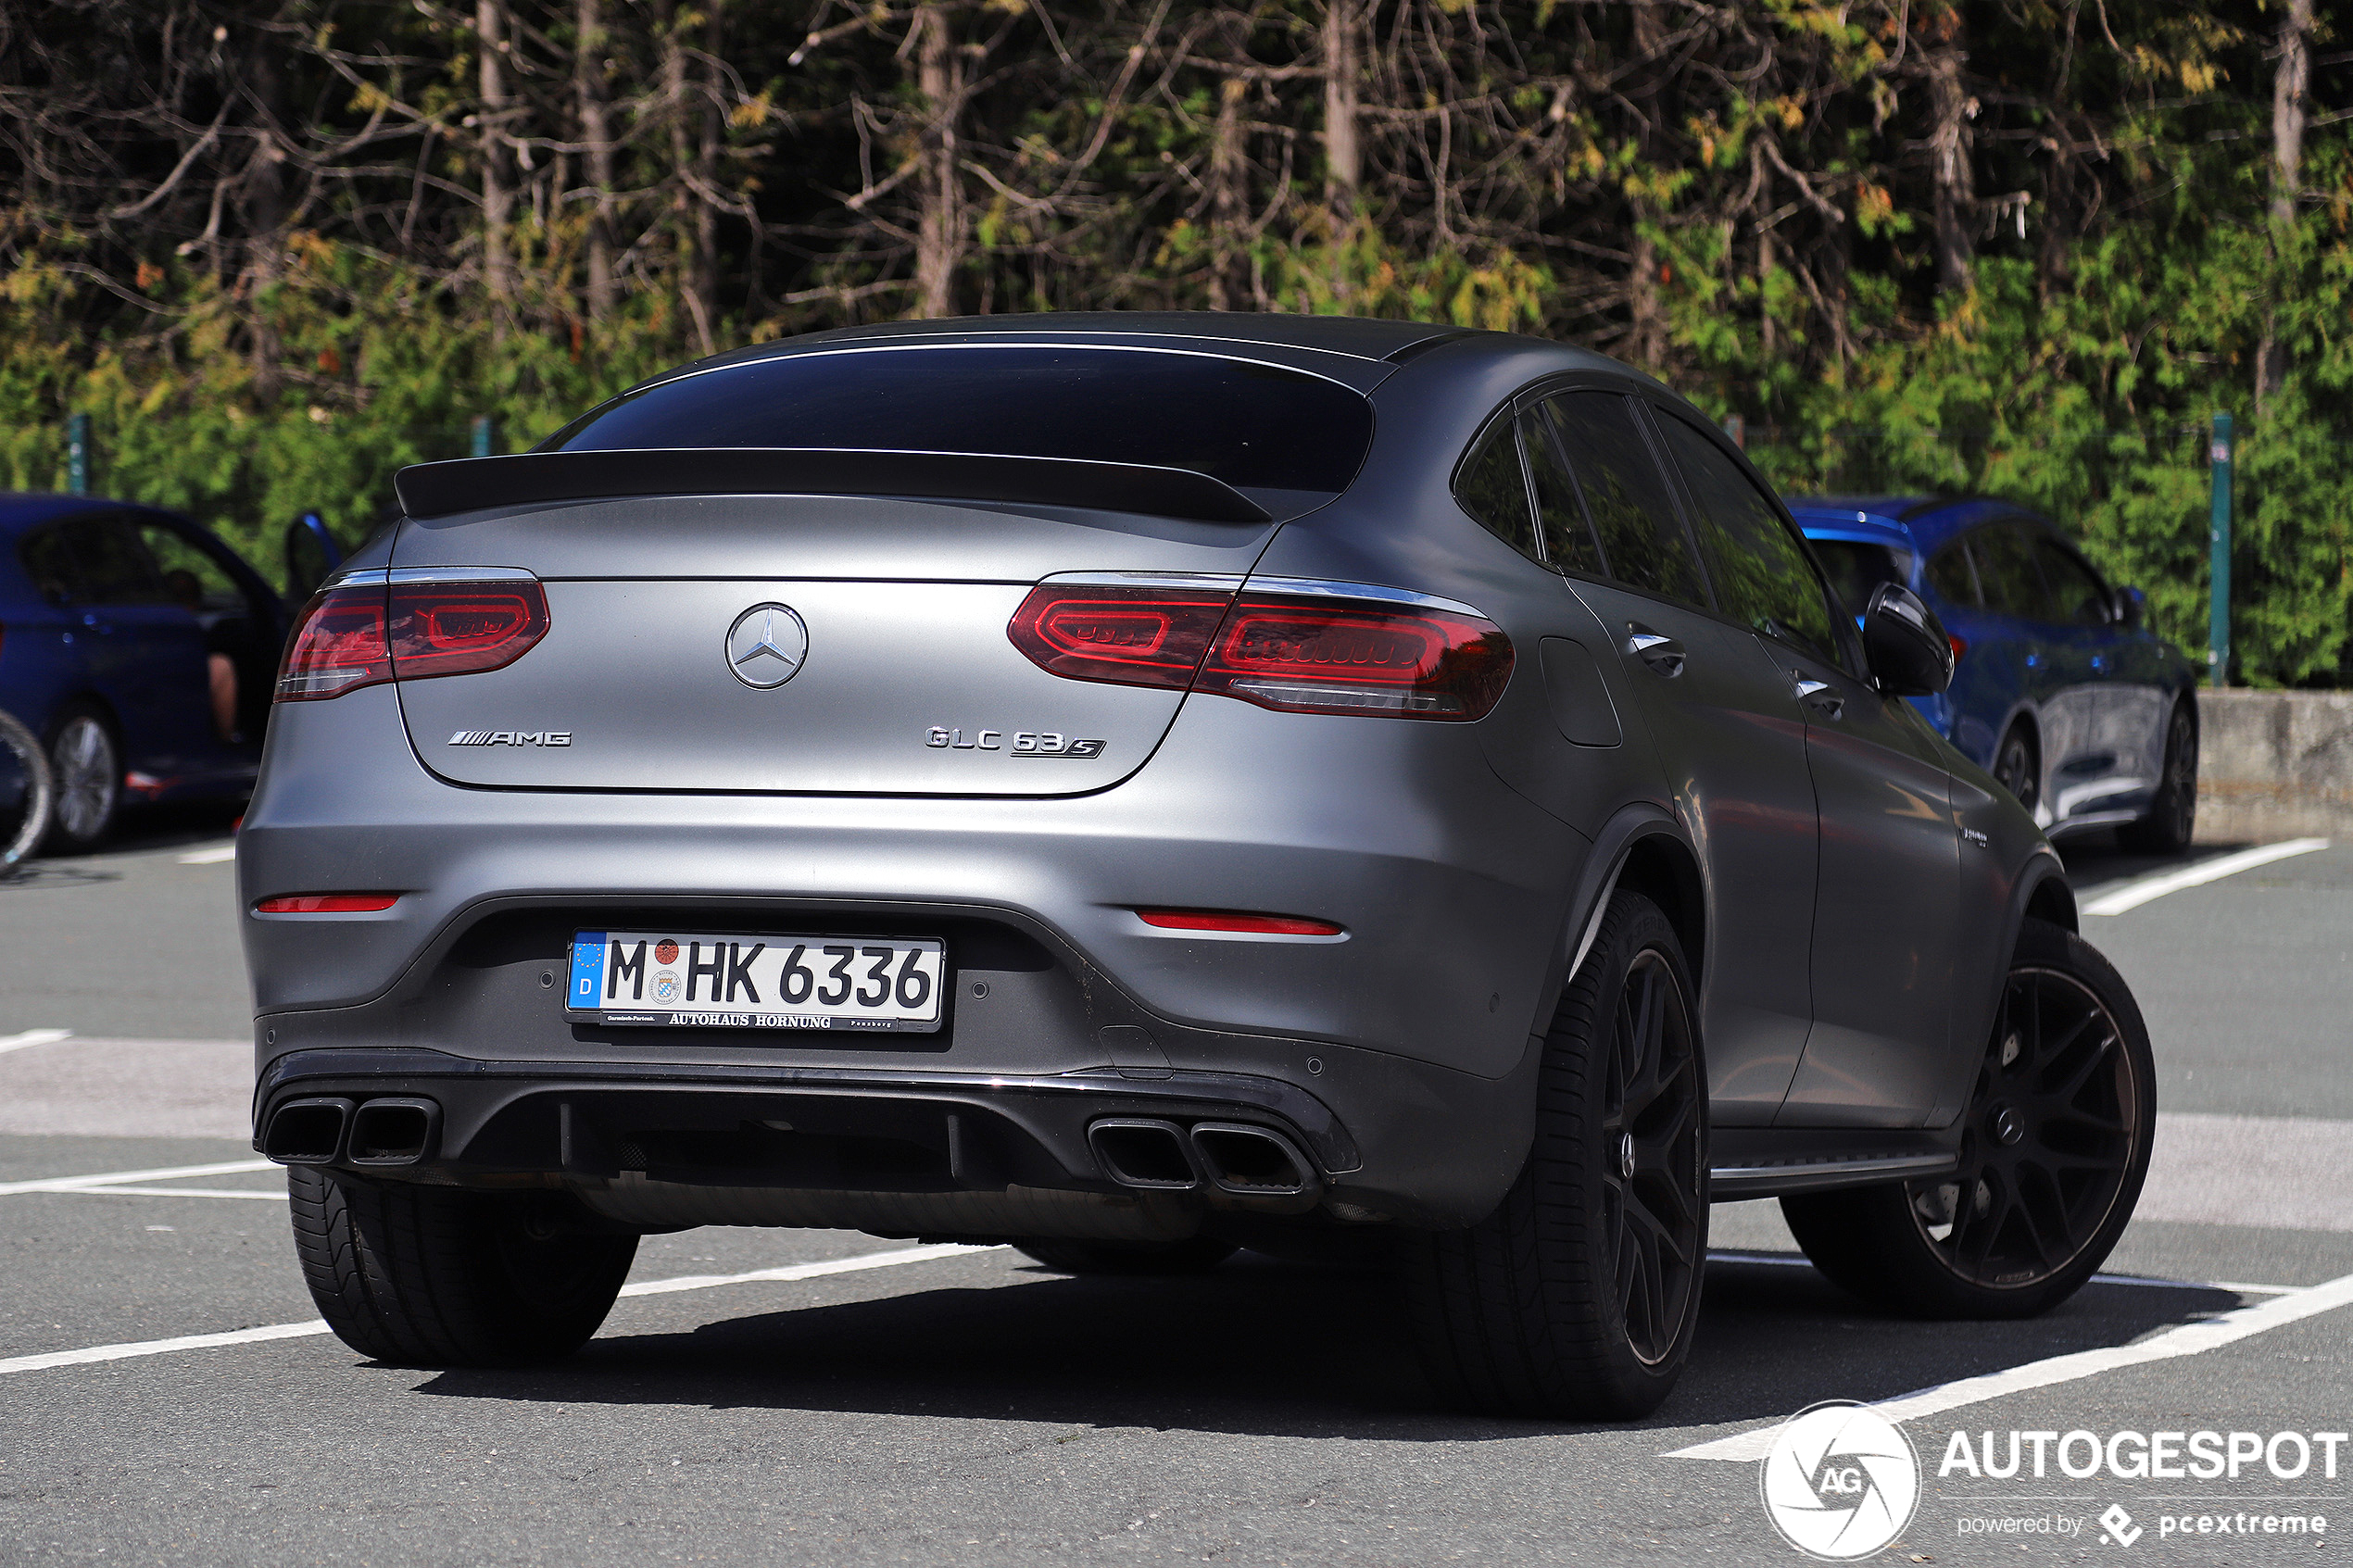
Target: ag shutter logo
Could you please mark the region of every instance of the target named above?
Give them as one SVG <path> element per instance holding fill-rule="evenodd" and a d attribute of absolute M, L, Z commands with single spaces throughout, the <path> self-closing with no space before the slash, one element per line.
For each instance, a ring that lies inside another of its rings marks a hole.
<path fill-rule="evenodd" d="M 2144 1528 L 2135 1524 L 2131 1514 L 2119 1504 L 2111 1504 L 2098 1518 L 2098 1523 L 2103 1526 L 2102 1538 L 2120 1547 L 2130 1547 L 2145 1534 Z"/>
<path fill-rule="evenodd" d="M 1908 1525 L 1919 1499 L 1920 1461 L 1906 1436 L 1892 1423 L 1853 1401 L 1827 1401 L 1800 1411 L 1779 1429 L 1761 1473 L 1760 1492 L 1768 1515 L 1785 1540 L 1797 1549 L 1822 1561 L 1842 1562 L 1868 1557 L 1892 1543 Z"/>

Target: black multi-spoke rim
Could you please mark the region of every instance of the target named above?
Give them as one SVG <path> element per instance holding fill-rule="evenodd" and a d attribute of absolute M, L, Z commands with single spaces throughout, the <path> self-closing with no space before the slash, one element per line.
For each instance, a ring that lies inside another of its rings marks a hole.
<path fill-rule="evenodd" d="M 2012 971 L 1966 1119 L 1958 1170 L 1949 1178 L 1909 1185 L 1910 1208 L 1916 1223 L 1953 1273 L 1976 1285 L 2003 1289 L 2030 1286 L 2049 1279 L 2082 1255 L 2114 1210 L 2144 1133 L 2143 1098 L 2121 1032 L 2106 1004 L 2083 983 L 2059 971 L 2024 966 Z"/>
<path fill-rule="evenodd" d="M 2013 735 L 2005 744 L 1996 761 L 1995 780 L 2031 810 L 2036 806 L 2039 790 L 2031 749 L 2022 736 Z"/>
<path fill-rule="evenodd" d="M 1615 1243 L 1616 1286 L 1624 1329 L 1633 1352 L 1646 1364 L 1656 1364 L 1672 1352 L 1696 1296 L 1703 1210 L 1702 1094 L 1689 1010 L 1672 965 L 1657 949 L 1644 949 L 1629 967 L 1611 1027 L 1602 1150 L 1605 1223 Z"/>

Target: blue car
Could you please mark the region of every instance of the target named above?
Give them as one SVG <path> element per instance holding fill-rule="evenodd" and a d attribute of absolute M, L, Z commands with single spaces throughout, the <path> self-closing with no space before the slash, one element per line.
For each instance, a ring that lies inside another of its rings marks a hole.
<path fill-rule="evenodd" d="M 184 516 L 87 495 L 0 495 L 0 705 L 44 738 L 57 777 L 56 813 L 48 842 L 52 848 L 85 851 L 104 840 L 126 799 L 171 800 L 241 797 L 251 790 L 288 617 L 278 594 L 223 542 Z"/>
<path fill-rule="evenodd" d="M 1850 608 L 1859 613 L 1877 583 L 1896 582 L 1922 596 L 1941 617 L 1957 652 L 1956 673 L 1946 693 L 1911 699 L 1956 746 L 2017 796 L 2051 836 L 2110 826 L 2129 847 L 2158 852 L 2178 851 L 2190 841 L 2196 804 L 2198 666 L 2143 625 L 2143 596 L 2136 588 L 2112 589 L 2046 519 L 2005 502 L 1982 497 L 1816 497 L 1792 500 L 1793 512 Z"/>

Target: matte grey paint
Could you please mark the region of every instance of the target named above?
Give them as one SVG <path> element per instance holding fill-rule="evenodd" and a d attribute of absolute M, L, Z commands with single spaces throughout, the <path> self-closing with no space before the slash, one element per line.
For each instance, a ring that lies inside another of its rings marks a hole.
<path fill-rule="evenodd" d="M 1453 501 L 1451 472 L 1481 424 L 1516 394 L 1572 383 L 1670 395 L 1610 360 L 1525 338 L 1302 318 L 1111 318 L 860 328 L 745 355 L 935 333 L 1183 345 L 1311 366 L 1372 393 L 1379 433 L 1353 486 L 1287 522 L 1260 528 L 988 503 L 738 495 L 587 501 L 409 521 L 350 565 L 528 567 L 548 580 L 551 635 L 510 669 L 281 706 L 239 849 L 240 896 L 378 887 L 404 895 L 383 915 L 247 917 L 258 1059 L 271 1094 L 301 1092 L 308 1062 L 448 1061 L 472 1073 L 779 1074 L 952 1071 L 987 1083 L 1103 1081 L 1143 1095 L 1224 1074 L 1327 1107 L 1362 1161 L 1325 1179 L 1416 1223 L 1463 1224 L 1493 1204 L 1523 1160 L 1533 1125 L 1535 1050 L 1578 943 L 1630 852 L 1672 843 L 1696 879 L 1692 934 L 1718 1122 L 1766 1148 L 1802 1148 L 1846 1125 L 1948 1125 L 1973 1074 L 2018 919 L 2056 860 L 2025 814 L 1941 742 L 1924 743 L 1850 677 L 1847 730 L 1812 736 L 1786 673 L 1747 629 L 1615 585 L 1556 576 L 1496 542 Z M 1173 571 L 1373 583 L 1475 606 L 1511 635 L 1518 659 L 1496 710 L 1477 725 L 1273 713 L 1238 701 L 1056 681 L 1019 659 L 1002 628 L 1026 587 L 1053 573 Z M 565 1024 L 541 980 L 569 928 L 622 909 L 692 929 L 956 929 L 954 1007 L 940 1035 L 747 1039 L 733 1032 L 601 1030 Z M 967 701 L 1002 709 L 921 722 L 1025 726 L 1033 704 L 1115 741 L 1099 762 L 1012 763 L 1086 775 L 1012 786 L 970 779 L 899 728 Z M 808 669 L 774 693 L 732 681 L 716 650 L 735 613 L 771 598 L 810 618 Z M 1277 910 L 1339 922 L 1342 939 L 1237 937 L 1150 928 L 1129 911 L 1148 905 Z M 1822 1092 L 1818 1132 L 1782 1115 L 1813 1032 L 1826 1085 L 1860 1061 L 1872 1082 Z M 572 751 L 434 746 L 455 728 L 573 728 Z M 1868 897 L 1869 951 L 1824 951 L 1817 893 Z M 1690 667 L 1670 682 L 1622 651 L 1637 622 L 1682 637 Z M 894 644 L 875 621 L 912 605 L 925 631 Z M 1621 738 L 1597 738 L 1596 683 Z M 1890 853 L 1906 870 L 1874 882 L 1873 858 Z M 792 716 L 773 702 L 816 693 Z"/>

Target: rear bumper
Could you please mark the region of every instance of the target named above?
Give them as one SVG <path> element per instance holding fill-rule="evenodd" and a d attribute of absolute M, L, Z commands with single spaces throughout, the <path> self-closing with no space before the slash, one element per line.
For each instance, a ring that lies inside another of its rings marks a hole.
<path fill-rule="evenodd" d="M 1318 1092 L 1266 1074 L 1175 1069 L 1145 1074 L 1113 1068 L 1037 1076 L 832 1065 L 484 1061 L 420 1048 L 312 1048 L 278 1055 L 262 1074 L 255 1098 L 256 1148 L 284 1162 L 322 1165 L 383 1179 L 482 1187 L 568 1189 L 600 1211 L 687 1223 L 786 1223 L 966 1234 L 1003 1194 L 1096 1195 L 1144 1211 L 1152 1223 L 1186 1235 L 1214 1214 L 1325 1215 L 1454 1227 L 1482 1216 L 1512 1179 L 1526 1150 L 1506 1130 L 1521 1084 L 1477 1080 L 1339 1047 L 1316 1059 Z M 1163 1130 L 1179 1162 L 1174 1171 L 1123 1164 L 1103 1129 Z M 1273 1173 L 1221 1160 L 1200 1134 L 1252 1135 L 1276 1158 Z M 1334 1103 L 1353 1111 L 1363 1139 Z"/>

